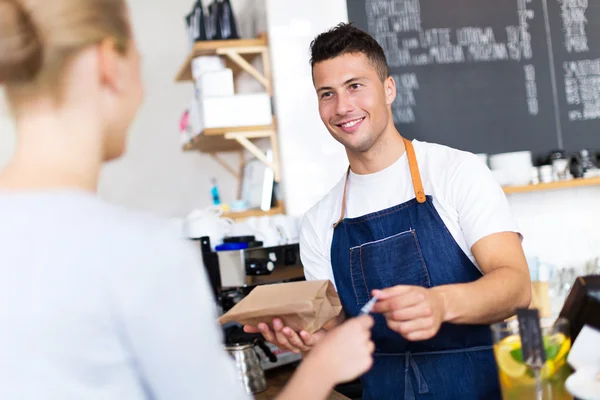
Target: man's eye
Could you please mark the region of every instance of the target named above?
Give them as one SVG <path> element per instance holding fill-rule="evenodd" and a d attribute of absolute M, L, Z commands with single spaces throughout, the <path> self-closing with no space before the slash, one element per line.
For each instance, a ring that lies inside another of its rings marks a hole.
<path fill-rule="evenodd" d="M 350 88 L 353 89 L 357 89 L 361 87 L 362 85 L 358 83 L 355 83 L 351 85 Z"/>
<path fill-rule="evenodd" d="M 327 98 L 332 96 L 333 95 L 332 92 L 324 92 L 323 94 L 322 92 L 321 98 Z"/>

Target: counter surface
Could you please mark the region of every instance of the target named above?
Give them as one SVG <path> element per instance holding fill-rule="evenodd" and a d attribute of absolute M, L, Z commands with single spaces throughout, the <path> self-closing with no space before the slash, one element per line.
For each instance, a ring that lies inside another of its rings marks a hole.
<path fill-rule="evenodd" d="M 292 364 L 266 371 L 265 375 L 267 379 L 267 385 L 268 389 L 264 392 L 255 395 L 255 400 L 273 400 L 276 396 L 290 379 L 296 368 L 296 364 Z M 334 391 L 329 396 L 328 400 L 348 400 L 350 399 Z"/>

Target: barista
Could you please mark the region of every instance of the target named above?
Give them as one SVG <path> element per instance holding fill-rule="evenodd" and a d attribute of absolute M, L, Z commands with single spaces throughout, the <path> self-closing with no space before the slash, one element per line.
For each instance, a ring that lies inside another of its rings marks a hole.
<path fill-rule="evenodd" d="M 519 232 L 504 195 L 488 169 L 475 155 L 441 145 L 403 138 L 394 125 L 392 107 L 396 94 L 396 83 L 390 75 L 383 50 L 370 35 L 347 24 L 340 25 L 316 37 L 311 46 L 313 80 L 322 121 L 332 137 L 345 147 L 350 167 L 328 194 L 306 213 L 301 230 L 301 255 L 307 279 L 329 279 L 335 283 L 347 317 L 356 316 L 362 306 L 375 296 L 379 299 L 373 310 L 378 314 L 373 332 L 376 349 L 374 367 L 363 377 L 364 399 L 499 399 L 500 395 L 489 324 L 513 315 L 518 307 L 527 307 L 530 302 L 530 279 Z M 265 324 L 244 328 L 249 332 L 261 331 L 265 338 L 283 348 L 305 353 L 327 336 L 330 329 L 342 321 L 344 317 L 330 322 L 323 330 L 310 335 L 306 332 L 295 332 L 276 318 L 271 328 Z"/>

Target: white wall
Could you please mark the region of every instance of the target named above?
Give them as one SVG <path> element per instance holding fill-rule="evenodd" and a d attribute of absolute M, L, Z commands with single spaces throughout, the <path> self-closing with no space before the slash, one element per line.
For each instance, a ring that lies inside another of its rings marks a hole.
<path fill-rule="evenodd" d="M 267 0 L 267 10 L 268 28 L 274 76 L 275 104 L 278 119 L 284 195 L 288 213 L 297 216 L 301 215 L 324 195 L 344 173 L 348 164 L 343 147 L 332 138 L 319 118 L 316 94 L 313 87 L 309 62 L 309 45 L 313 38 L 319 33 L 347 20 L 346 0 L 311 0 L 297 1 Z"/>
<path fill-rule="evenodd" d="M 600 187 L 588 187 L 544 192 L 538 192 L 515 194 L 508 195 L 508 199 L 514 214 L 524 235 L 523 245 L 528 256 L 536 256 L 556 267 L 562 267 L 566 266 L 577 267 L 583 266 L 585 262 L 600 255 Z"/>
<path fill-rule="evenodd" d="M 174 78 L 188 51 L 188 45 L 184 22 L 184 17 L 193 6 L 194 0 L 135 0 L 129 1 L 137 40 L 143 55 L 143 75 L 146 88 L 146 99 L 131 130 L 128 151 L 124 158 L 105 167 L 100 184 L 100 194 L 109 200 L 158 213 L 167 216 L 183 216 L 196 207 L 210 206 L 209 179 L 214 176 L 218 179 L 223 202 L 235 200 L 237 184 L 233 177 L 209 156 L 197 152 L 185 153 L 181 151 L 178 129 L 179 118 L 193 96 L 191 83 L 174 83 Z M 266 14 L 264 10 L 264 0 L 232 0 L 232 5 L 238 17 L 241 34 L 247 37 L 254 37 L 260 31 L 266 31 Z M 14 148 L 14 131 L 0 95 L 0 167 L 6 164 Z M 233 164 L 238 161 L 237 155 L 226 155 L 225 158 Z M 250 91 L 254 86 L 251 82 L 240 86 Z"/>

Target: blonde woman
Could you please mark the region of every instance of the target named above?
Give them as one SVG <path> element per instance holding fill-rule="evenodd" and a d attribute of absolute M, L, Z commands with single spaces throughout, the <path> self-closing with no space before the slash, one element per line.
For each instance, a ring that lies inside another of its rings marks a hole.
<path fill-rule="evenodd" d="M 0 0 L 0 78 L 17 125 L 18 139 L 15 155 L 0 176 L 0 399 L 247 399 L 235 376 L 231 361 L 221 348 L 220 335 L 200 257 L 194 249 L 171 232 L 165 222 L 106 203 L 95 195 L 102 163 L 120 157 L 125 150 L 126 133 L 144 96 L 140 76 L 140 58 L 130 27 L 127 9 L 123 0 Z M 324 399 L 335 383 L 353 379 L 370 368 L 374 347 L 370 339 L 371 317 L 353 319 L 333 332 L 304 361 L 280 398 L 290 399 Z"/>

